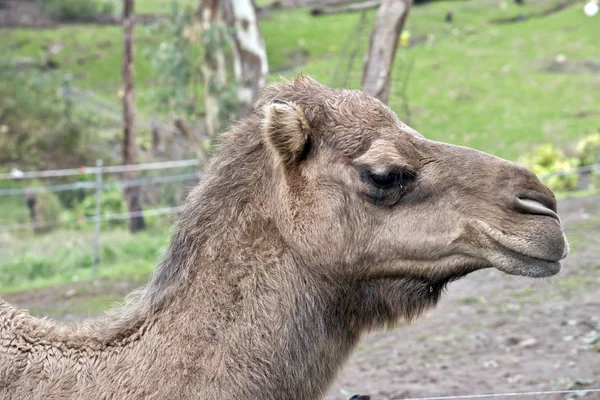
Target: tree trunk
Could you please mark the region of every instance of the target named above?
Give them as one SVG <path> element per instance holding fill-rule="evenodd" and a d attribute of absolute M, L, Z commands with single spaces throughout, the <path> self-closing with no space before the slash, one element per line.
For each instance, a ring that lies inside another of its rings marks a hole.
<path fill-rule="evenodd" d="M 134 119 L 135 115 L 134 92 L 133 38 L 134 34 L 135 17 L 134 8 L 134 0 L 124 0 L 124 7 L 123 20 L 124 34 L 123 77 L 124 92 L 123 101 L 124 134 L 123 151 L 123 164 L 133 164 L 135 161 L 135 140 Z M 124 195 L 127 206 L 130 213 L 139 213 L 129 218 L 129 228 L 130 232 L 134 233 L 145 228 L 144 219 L 139 214 L 141 210 L 140 191 L 140 187 L 126 187 L 124 190 Z M 125 179 L 135 179 L 135 172 L 127 172 L 123 174 Z"/>
<path fill-rule="evenodd" d="M 239 105 L 238 118 L 245 116 L 257 98 L 261 88 L 266 85 L 268 78 L 268 64 L 265 43 L 260 28 L 252 0 L 222 0 L 222 4 L 225 20 L 232 33 L 233 44 L 234 72 L 236 80 L 240 86 L 238 90 L 238 99 Z"/>
<path fill-rule="evenodd" d="M 379 8 L 370 38 L 369 47 L 365 56 L 363 68 L 362 87 L 364 91 L 373 96 L 378 98 L 386 103 L 389 95 L 391 72 L 400 34 L 412 4 L 412 0 L 383 0 Z"/>
<path fill-rule="evenodd" d="M 201 5 L 199 11 L 199 15 L 203 32 L 204 57 L 202 69 L 205 84 L 204 97 L 204 104 L 206 119 L 206 124 L 209 137 L 213 138 L 220 132 L 222 123 L 219 111 L 219 91 L 225 87 L 226 83 L 226 71 L 225 56 L 222 43 L 217 43 L 220 39 L 220 34 L 225 26 L 221 10 L 219 6 L 219 0 L 204 0 Z"/>
<path fill-rule="evenodd" d="M 259 26 L 252 0 L 204 0 L 200 6 L 199 15 L 204 33 L 204 49 L 211 49 L 204 52 L 203 73 L 205 81 L 204 102 L 206 117 L 206 123 L 209 136 L 214 138 L 220 131 L 223 124 L 223 114 L 218 108 L 223 106 L 219 97 L 227 86 L 227 60 L 225 52 L 227 38 L 220 37 L 228 32 L 231 34 L 231 48 L 234 77 L 239 84 L 237 92 L 237 109 L 234 115 L 238 118 L 243 117 L 249 110 L 256 99 L 261 88 L 267 83 L 268 75 L 268 65 L 265 44 Z"/>

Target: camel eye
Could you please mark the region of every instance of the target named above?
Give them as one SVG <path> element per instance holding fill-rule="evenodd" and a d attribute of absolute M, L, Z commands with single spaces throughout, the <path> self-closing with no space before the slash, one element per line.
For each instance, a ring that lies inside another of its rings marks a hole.
<path fill-rule="evenodd" d="M 398 183 L 399 174 L 393 173 L 388 173 L 386 174 L 371 174 L 370 173 L 369 178 L 374 184 L 383 188 L 394 185 L 397 181 Z"/>
<path fill-rule="evenodd" d="M 373 186 L 378 189 L 389 189 L 393 188 L 402 189 L 409 183 L 414 181 L 416 175 L 410 171 L 404 170 L 402 171 L 390 172 L 382 174 L 374 173 L 366 173 L 366 181 Z"/>

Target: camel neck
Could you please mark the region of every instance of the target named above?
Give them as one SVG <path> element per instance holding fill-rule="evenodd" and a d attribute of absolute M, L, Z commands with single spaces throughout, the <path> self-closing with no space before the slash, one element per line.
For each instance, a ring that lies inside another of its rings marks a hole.
<path fill-rule="evenodd" d="M 341 301 L 341 290 L 330 282 L 303 274 L 286 255 L 269 259 L 262 258 L 260 266 L 247 259 L 239 263 L 220 264 L 218 268 L 204 267 L 212 273 L 196 275 L 185 296 L 189 301 L 172 304 L 163 319 L 161 330 L 165 332 L 185 331 L 186 343 L 178 342 L 177 347 L 168 350 L 174 358 L 193 365 L 197 372 L 196 385 L 206 388 L 205 398 L 240 399 L 252 398 L 314 400 L 321 396 L 358 340 L 359 332 L 348 324 Z M 203 360 L 201 366 L 197 366 L 197 360 Z"/>

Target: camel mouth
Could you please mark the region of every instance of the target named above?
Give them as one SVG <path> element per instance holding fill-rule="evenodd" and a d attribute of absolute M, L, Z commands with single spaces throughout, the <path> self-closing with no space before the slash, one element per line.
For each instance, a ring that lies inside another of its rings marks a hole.
<path fill-rule="evenodd" d="M 526 230 L 519 236 L 508 235 L 484 223 L 481 227 L 480 231 L 490 243 L 490 249 L 485 252 L 486 257 L 493 267 L 508 274 L 538 278 L 547 277 L 555 275 L 560 271 L 561 267 L 560 261 L 568 255 L 569 251 L 568 243 L 558 220 L 549 215 L 548 222 L 543 225 L 546 229 L 542 231 L 539 226 L 533 226 L 534 230 Z"/>
<path fill-rule="evenodd" d="M 494 267 L 508 274 L 539 278 L 552 276 L 556 274 L 560 271 L 561 267 L 560 261 L 565 258 L 568 253 L 568 245 L 565 240 L 565 245 L 564 249 L 560 254 L 553 251 L 548 252 L 545 257 L 530 254 L 528 251 L 521 248 L 515 248 L 516 246 L 500 242 L 490 237 L 500 248 L 500 252 L 490 259 L 491 262 Z"/>

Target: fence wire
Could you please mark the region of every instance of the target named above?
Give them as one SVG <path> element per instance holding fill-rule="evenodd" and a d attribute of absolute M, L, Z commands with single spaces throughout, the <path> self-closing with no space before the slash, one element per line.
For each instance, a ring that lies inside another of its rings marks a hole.
<path fill-rule="evenodd" d="M 200 172 L 154 177 L 130 180 L 123 180 L 110 182 L 105 182 L 100 185 L 100 189 L 113 188 L 122 188 L 142 186 L 159 183 L 164 183 L 179 182 L 199 179 L 202 176 Z M 0 196 L 36 194 L 85 189 L 98 189 L 97 182 L 89 182 L 74 182 L 74 183 L 32 187 L 0 189 Z"/>
<path fill-rule="evenodd" d="M 123 165 L 101 167 L 85 166 L 77 168 L 55 170 L 35 171 L 24 172 L 18 170 L 14 170 L 8 173 L 0 173 L 0 180 L 13 180 L 69 176 L 100 173 L 116 173 L 175 168 L 180 168 L 199 165 L 198 159 L 189 159 L 183 160 Z"/>
<path fill-rule="evenodd" d="M 579 174 L 586 173 L 590 173 L 596 170 L 600 170 L 600 163 L 595 164 L 567 170 L 553 172 L 542 175 L 540 175 L 540 179 L 543 179 L 555 176 L 563 176 L 577 173 Z"/>
<path fill-rule="evenodd" d="M 413 398 L 395 397 L 391 400 L 448 400 L 471 399 L 491 398 L 498 397 L 511 397 L 524 396 L 545 395 L 574 394 L 582 396 L 588 393 L 600 393 L 600 388 L 596 389 L 565 390 L 549 391 L 518 392 L 510 393 L 481 394 L 469 395 L 448 396 L 432 397 Z"/>
<path fill-rule="evenodd" d="M 118 220 L 124 220 L 137 217 L 154 216 L 176 214 L 180 213 L 183 207 L 181 205 L 176 207 L 169 207 L 139 211 L 135 212 L 119 213 L 103 214 L 98 218 L 95 216 L 82 216 L 74 220 L 62 221 L 43 221 L 32 223 L 15 224 L 0 226 L 0 232 L 8 232 L 13 231 L 56 227 L 68 224 L 99 222 Z"/>

